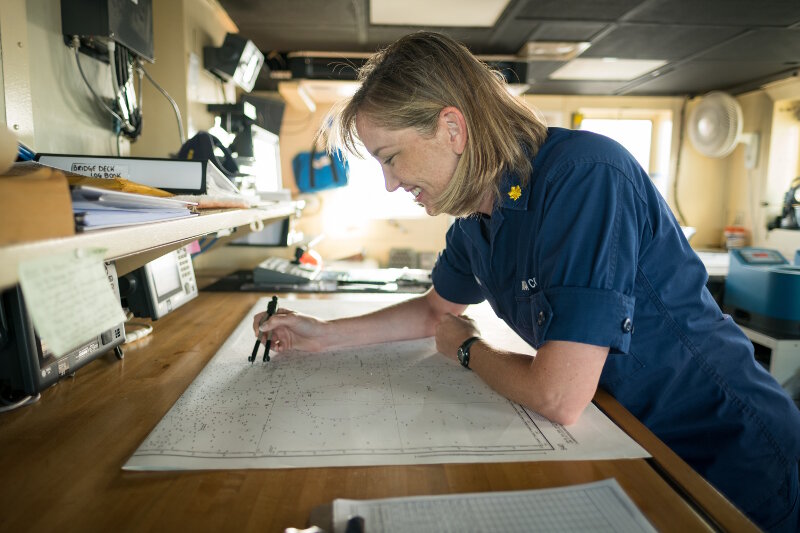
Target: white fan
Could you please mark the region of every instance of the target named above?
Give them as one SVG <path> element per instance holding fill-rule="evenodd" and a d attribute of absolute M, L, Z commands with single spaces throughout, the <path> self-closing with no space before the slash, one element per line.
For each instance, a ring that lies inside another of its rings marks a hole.
<path fill-rule="evenodd" d="M 745 163 L 748 168 L 752 168 L 756 166 L 758 152 L 758 143 L 759 137 L 757 133 L 742 133 L 742 127 L 743 119 L 741 107 L 736 99 L 724 92 L 714 91 L 705 95 L 692 111 L 689 118 L 688 127 L 689 138 L 693 145 L 700 153 L 709 157 L 721 158 L 730 154 L 739 143 L 746 143 Z"/>

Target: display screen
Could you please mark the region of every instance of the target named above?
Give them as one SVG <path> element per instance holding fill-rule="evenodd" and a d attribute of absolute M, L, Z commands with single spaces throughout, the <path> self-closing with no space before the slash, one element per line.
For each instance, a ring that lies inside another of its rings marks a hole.
<path fill-rule="evenodd" d="M 786 262 L 782 256 L 777 252 L 773 250 L 763 249 L 744 249 L 739 251 L 739 252 L 745 261 L 750 264 L 768 265 L 783 264 Z"/>
<path fill-rule="evenodd" d="M 173 251 L 149 263 L 148 268 L 155 291 L 158 302 L 161 302 L 182 290 L 181 280 L 176 255 Z"/>

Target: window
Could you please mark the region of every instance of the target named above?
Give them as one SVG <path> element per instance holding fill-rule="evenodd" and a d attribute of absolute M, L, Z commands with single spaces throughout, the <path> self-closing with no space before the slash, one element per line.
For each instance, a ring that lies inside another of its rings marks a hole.
<path fill-rule="evenodd" d="M 651 120 L 637 119 L 596 119 L 588 118 L 581 122 L 580 129 L 595 132 L 606 136 L 622 144 L 637 160 L 644 169 L 648 169 L 650 165 L 651 144 L 653 124 Z"/>
<path fill-rule="evenodd" d="M 648 173 L 662 196 L 667 197 L 672 128 L 671 112 L 656 110 L 632 110 L 594 109 L 592 110 L 583 110 L 579 128 L 604 135 L 615 140 L 625 147 Z"/>
<path fill-rule="evenodd" d="M 324 211 L 324 221 L 326 232 L 336 235 L 341 234 L 350 234 L 360 228 L 364 228 L 373 220 L 423 218 L 427 216 L 424 208 L 415 203 L 411 194 L 399 189 L 391 193 L 386 190 L 381 167 L 377 160 L 369 155 L 364 159 L 348 154 L 349 176 L 348 186 L 331 192 Z"/>

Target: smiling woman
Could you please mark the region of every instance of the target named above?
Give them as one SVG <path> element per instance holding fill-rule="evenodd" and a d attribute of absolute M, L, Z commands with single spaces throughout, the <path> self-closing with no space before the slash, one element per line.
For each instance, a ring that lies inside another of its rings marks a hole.
<path fill-rule="evenodd" d="M 408 219 L 419 219 L 427 217 L 424 209 L 415 202 L 412 195 L 404 191 L 387 192 L 380 165 L 373 157 L 360 158 L 352 155 L 348 158 L 349 170 L 349 179 L 347 187 L 327 192 L 326 208 L 323 213 L 323 226 L 330 235 L 346 234 L 349 228 L 366 228 L 373 220 Z"/>

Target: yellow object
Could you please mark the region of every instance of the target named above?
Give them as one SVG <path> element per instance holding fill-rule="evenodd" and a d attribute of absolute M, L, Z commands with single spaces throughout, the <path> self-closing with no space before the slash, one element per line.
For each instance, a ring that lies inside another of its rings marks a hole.
<path fill-rule="evenodd" d="M 520 186 L 516 185 L 512 187 L 508 193 L 508 195 L 511 199 L 515 201 L 519 199 L 521 195 L 521 190 Z"/>
<path fill-rule="evenodd" d="M 131 193 L 141 194 L 158 197 L 172 197 L 173 194 L 160 189 L 136 183 L 120 177 L 112 178 L 98 178 L 82 176 L 72 174 L 67 176 L 68 181 L 70 185 L 82 185 Z"/>

